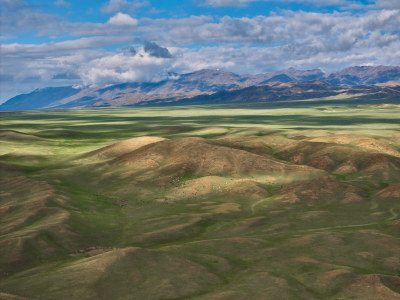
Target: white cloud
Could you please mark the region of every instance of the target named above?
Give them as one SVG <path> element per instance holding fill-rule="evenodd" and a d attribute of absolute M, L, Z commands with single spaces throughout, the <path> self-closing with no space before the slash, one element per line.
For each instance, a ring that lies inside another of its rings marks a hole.
<path fill-rule="evenodd" d="M 126 14 L 119 12 L 108 20 L 108 23 L 113 25 L 122 26 L 137 26 L 139 21 Z"/>
<path fill-rule="evenodd" d="M 99 85 L 112 83 L 132 81 L 143 81 L 152 82 L 164 79 L 167 72 L 171 67 L 171 63 L 169 59 L 153 57 L 141 50 L 134 56 L 121 54 L 110 54 L 94 60 L 82 65 L 79 69 L 78 73 L 86 85 L 93 84 Z"/>

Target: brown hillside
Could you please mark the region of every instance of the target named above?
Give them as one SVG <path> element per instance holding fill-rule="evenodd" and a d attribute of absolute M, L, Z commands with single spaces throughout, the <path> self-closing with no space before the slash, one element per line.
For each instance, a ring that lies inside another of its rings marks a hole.
<path fill-rule="evenodd" d="M 379 137 L 376 137 L 381 139 L 380 140 L 376 139 L 376 138 L 353 134 L 339 134 L 335 135 L 314 138 L 309 141 L 318 142 L 333 143 L 343 145 L 350 145 L 361 148 L 367 151 L 374 152 L 391 155 L 392 156 L 400 157 L 400 152 L 393 146 L 393 142 L 389 140 L 383 139 Z"/>
<path fill-rule="evenodd" d="M 300 173 L 304 176 L 310 176 L 316 173 L 315 169 L 305 166 L 298 166 L 289 164 L 275 159 L 262 156 L 242 150 L 221 146 L 209 144 L 200 138 L 184 138 L 176 140 L 167 140 L 141 148 L 136 151 L 120 156 L 111 162 L 114 164 L 142 169 L 158 169 L 164 173 L 174 173 L 179 172 L 183 174 L 189 172 L 193 172 L 197 175 L 230 175 L 235 176 L 255 174 L 272 174 L 284 176 L 290 173 Z"/>
<path fill-rule="evenodd" d="M 114 158 L 133 151 L 150 144 L 156 143 L 165 140 L 165 138 L 157 137 L 150 137 L 144 136 L 146 137 L 141 137 L 133 138 L 125 140 L 118 142 L 106 147 L 91 152 L 86 156 L 93 156 L 97 158 L 104 159 Z"/>
<path fill-rule="evenodd" d="M 45 276 L 34 275 L 21 280 L 36 291 L 39 299 L 108 299 L 129 298 L 133 295 L 138 299 L 185 298 L 193 293 L 210 286 L 210 282 L 213 282 L 212 287 L 222 283 L 221 279 L 202 265 L 178 255 L 173 255 L 157 250 L 151 250 L 135 247 L 129 247 L 110 250 L 105 253 L 86 258 L 63 267 L 59 270 L 48 272 Z M 24 296 L 24 291 L 20 289 L 19 294 Z"/>
<path fill-rule="evenodd" d="M 63 248 L 69 248 L 72 244 L 73 234 L 65 223 L 69 216 L 68 212 L 56 206 L 62 205 L 66 204 L 66 198 L 60 194 L 48 183 L 36 181 L 21 176 L 0 180 L 0 189 L 0 217 L 2 224 L 0 232 L 0 272 L 16 271 L 21 266 L 25 267 L 34 263 L 44 257 L 50 257 L 63 251 Z"/>
<path fill-rule="evenodd" d="M 374 198 L 385 201 L 393 201 L 398 204 L 400 204 L 400 184 L 396 184 L 387 187 L 381 190 L 374 194 Z"/>
<path fill-rule="evenodd" d="M 363 201 L 363 191 L 356 187 L 341 182 L 332 177 L 324 177 L 298 183 L 283 189 L 278 193 L 280 194 L 275 200 L 280 201 L 287 203 L 292 203 L 292 204 L 305 202 L 306 203 L 327 203 L 336 202 L 347 203 Z"/>
<path fill-rule="evenodd" d="M 339 174 L 348 174 L 357 172 L 361 172 L 363 176 L 373 177 L 388 180 L 400 180 L 400 159 L 397 155 L 395 148 L 385 147 L 379 148 L 375 143 L 373 148 L 359 147 L 359 142 L 354 145 L 343 142 L 343 144 L 335 143 L 315 142 L 315 138 L 313 142 L 307 141 L 302 141 L 288 146 L 278 153 L 278 156 L 291 162 L 298 164 L 311 166 L 323 170 Z M 386 154 L 389 152 L 397 156 Z"/>

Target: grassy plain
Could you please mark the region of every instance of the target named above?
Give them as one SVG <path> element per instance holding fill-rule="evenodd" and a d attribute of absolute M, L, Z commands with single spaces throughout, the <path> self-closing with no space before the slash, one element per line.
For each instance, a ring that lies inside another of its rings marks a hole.
<path fill-rule="evenodd" d="M 0 299 L 240 299 L 400 299 L 400 107 L 396 105 L 360 105 L 337 100 L 329 103 L 309 102 L 212 106 L 56 110 L 1 112 L 0 181 Z"/>

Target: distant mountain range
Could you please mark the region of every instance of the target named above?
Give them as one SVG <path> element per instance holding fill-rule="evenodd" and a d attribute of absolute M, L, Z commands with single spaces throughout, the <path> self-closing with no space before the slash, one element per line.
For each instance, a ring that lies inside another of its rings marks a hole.
<path fill-rule="evenodd" d="M 173 73 L 169 74 L 169 79 L 155 83 L 151 82 L 130 82 L 99 87 L 53 87 L 38 89 L 28 94 L 21 94 L 10 99 L 0 106 L 0 110 L 15 110 L 57 108 L 94 107 L 115 106 L 169 105 L 243 102 L 307 99 L 329 97 L 393 98 L 400 97 L 400 67 L 396 66 L 362 66 L 360 67 L 350 67 L 338 72 L 326 73 L 319 69 L 302 71 L 291 68 L 277 72 L 254 75 L 240 75 L 219 70 L 203 70 L 181 75 Z"/>

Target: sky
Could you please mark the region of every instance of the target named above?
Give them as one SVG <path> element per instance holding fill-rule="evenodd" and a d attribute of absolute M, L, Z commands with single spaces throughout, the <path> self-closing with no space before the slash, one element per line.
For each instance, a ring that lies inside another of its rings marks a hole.
<path fill-rule="evenodd" d="M 303 70 L 317 68 L 330 72 L 357 65 L 400 65 L 400 0 L 226 0 L 0 0 L 0 103 L 18 94 L 49 86 L 97 86 L 132 81 L 158 81 L 181 74 L 203 69 L 219 69 L 240 74 L 253 74 L 270 72 L 292 67 Z"/>

